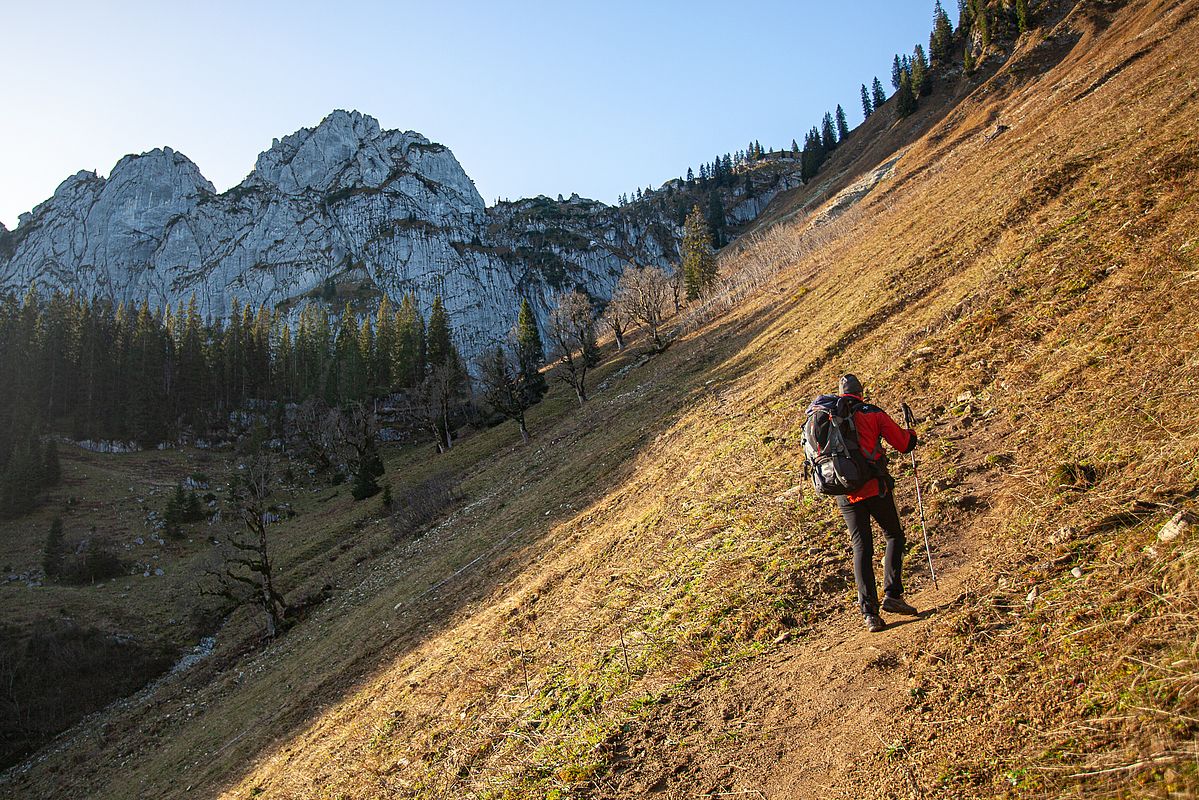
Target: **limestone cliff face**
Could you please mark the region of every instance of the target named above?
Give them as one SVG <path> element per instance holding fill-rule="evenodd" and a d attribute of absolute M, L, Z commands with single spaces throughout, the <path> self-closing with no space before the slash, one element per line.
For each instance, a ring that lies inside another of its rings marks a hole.
<path fill-rule="evenodd" d="M 555 202 L 543 197 L 500 204 L 489 210 L 450 150 L 416 133 L 382 130 L 376 120 L 356 112 L 335 111 L 318 125 L 275 141 L 243 182 L 220 195 L 188 158 L 167 148 L 121 159 L 106 179 L 85 171 L 66 179 L 51 198 L 23 216 L 15 231 L 0 230 L 0 288 L 20 291 L 29 286 L 69 289 L 128 302 L 177 303 L 195 294 L 204 315 L 226 315 L 233 302 L 289 307 L 332 291 L 362 307 L 383 292 L 394 298 L 414 290 L 427 307 L 436 293 L 442 295 L 464 349 L 470 354 L 503 337 L 514 322 L 520 296 L 528 296 L 543 321 L 556 290 L 577 286 L 605 299 L 628 260 L 668 267 L 677 260 L 681 203 L 650 202 L 615 208 L 576 196 Z M 733 225 L 754 218 L 772 194 L 795 183 L 788 177 L 741 203 L 732 191 L 725 196 L 726 217 Z"/>

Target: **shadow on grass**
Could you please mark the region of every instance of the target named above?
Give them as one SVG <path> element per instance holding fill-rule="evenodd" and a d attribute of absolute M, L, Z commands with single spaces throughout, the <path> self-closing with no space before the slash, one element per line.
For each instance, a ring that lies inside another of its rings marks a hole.
<path fill-rule="evenodd" d="M 169 796 L 209 786 L 214 796 L 241 781 L 263 755 L 303 734 L 326 710 L 359 693 L 392 665 L 454 626 L 469 605 L 501 594 L 539 561 L 557 525 L 636 478 L 639 457 L 695 404 L 759 366 L 762 358 L 744 348 L 790 308 L 783 301 L 748 320 L 735 317 L 717 322 L 644 361 L 644 348 L 631 347 L 614 357 L 595 385 L 610 381 L 581 411 L 563 385 L 529 421 L 535 440 L 522 446 L 514 424 L 479 432 L 439 459 L 435 470 L 455 472 L 468 496 L 448 517 L 481 533 L 477 536 L 446 536 L 442 553 L 415 550 L 379 585 L 364 562 L 362 585 L 345 587 L 356 599 L 317 609 L 279 641 L 216 670 L 216 663 L 181 675 L 158 690 L 153 703 L 136 702 L 108 711 L 107 729 L 128 732 L 140 753 L 130 764 L 128 747 L 113 748 L 93 737 L 76 737 L 69 746 L 27 772 L 10 774 L 4 781 L 27 797 L 84 793 L 94 796 L 125 796 L 135 785 L 143 796 Z M 163 708 L 188 701 L 206 708 L 201 718 L 163 717 Z M 88 775 L 52 762 L 61 758 L 89 764 Z M 429 533 L 416 543 L 423 547 L 441 541 Z M 155 730 L 152 739 L 133 732 Z M 634 366 L 617 379 L 620 368 Z"/>

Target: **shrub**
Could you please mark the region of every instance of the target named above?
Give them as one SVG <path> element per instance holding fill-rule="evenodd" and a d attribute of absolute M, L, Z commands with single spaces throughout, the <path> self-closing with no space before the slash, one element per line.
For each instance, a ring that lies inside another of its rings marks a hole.
<path fill-rule="evenodd" d="M 112 551 L 106 543 L 92 540 L 86 547 L 83 552 L 63 562 L 59 574 L 60 581 L 74 585 L 84 585 L 129 574 L 129 566 Z"/>
<path fill-rule="evenodd" d="M 394 515 L 393 536 L 397 539 L 412 536 L 425 525 L 441 516 L 445 510 L 458 501 L 459 497 L 454 481 L 450 475 L 437 475 L 409 488 L 393 501 Z"/>
<path fill-rule="evenodd" d="M 12 628 L 0 630 L 0 708 L 20 709 L 20 713 L 0 714 L 0 769 L 11 765 L 84 716 L 134 692 L 171 667 L 175 654 L 165 646 L 140 644 L 130 639 L 92 628 L 84 628 L 67 620 L 45 619 L 36 623 L 28 633 Z"/>

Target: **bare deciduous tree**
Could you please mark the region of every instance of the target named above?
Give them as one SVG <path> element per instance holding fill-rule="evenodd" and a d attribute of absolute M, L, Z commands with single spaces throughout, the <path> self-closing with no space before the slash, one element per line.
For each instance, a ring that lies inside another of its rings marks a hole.
<path fill-rule="evenodd" d="M 617 350 L 621 352 L 625 348 L 624 335 L 628 320 L 628 313 L 625 307 L 625 302 L 618 283 L 599 320 L 613 333 Z"/>
<path fill-rule="evenodd" d="M 560 293 L 550 314 L 549 325 L 549 334 L 558 359 L 564 367 L 561 377 L 575 390 L 580 406 L 586 401 L 586 376 L 588 369 L 599 363 L 599 349 L 595 339 L 594 310 L 590 298 L 578 290 Z"/>
<path fill-rule="evenodd" d="M 630 264 L 621 276 L 617 290 L 621 295 L 623 305 L 630 316 L 646 325 L 649 330 L 656 350 L 661 351 L 666 347 L 661 334 L 665 302 L 670 292 L 670 278 L 662 269 L 652 266 L 640 267 Z"/>
<path fill-rule="evenodd" d="M 451 362 L 431 367 L 428 374 L 417 390 L 418 401 L 424 411 L 423 415 L 428 429 L 434 436 L 439 453 L 448 451 L 453 445 L 452 427 L 450 421 L 451 410 L 456 400 L 462 393 L 465 380 L 464 371 L 456 356 Z"/>
<path fill-rule="evenodd" d="M 276 510 L 270 506 L 272 464 L 268 453 L 260 450 L 244 464 L 243 469 L 230 480 L 227 506 L 243 528 L 228 535 L 220 566 L 205 570 L 205 575 L 212 580 L 212 585 L 200 587 L 200 594 L 220 597 L 236 605 L 251 600 L 261 607 L 266 617 L 267 636 L 272 639 L 281 632 L 287 608 L 282 595 L 275 587 L 267 530 Z"/>
<path fill-rule="evenodd" d="M 674 312 L 677 316 L 681 308 L 684 287 L 683 272 L 681 267 L 676 265 L 676 267 L 670 275 L 670 289 L 671 289 Z"/>

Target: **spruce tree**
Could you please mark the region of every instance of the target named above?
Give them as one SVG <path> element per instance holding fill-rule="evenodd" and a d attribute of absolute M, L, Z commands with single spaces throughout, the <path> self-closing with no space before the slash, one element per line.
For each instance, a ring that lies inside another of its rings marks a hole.
<path fill-rule="evenodd" d="M 372 356 L 371 370 L 374 390 L 385 393 L 392 391 L 394 380 L 392 370 L 394 362 L 397 338 L 395 313 L 388 297 L 382 295 L 376 314 L 374 345 Z"/>
<path fill-rule="evenodd" d="M 873 112 L 873 109 L 869 92 L 865 84 L 861 84 L 861 100 L 864 117 L 864 119 L 868 119 Z"/>
<path fill-rule="evenodd" d="M 364 461 L 358 469 L 351 487 L 351 494 L 355 501 L 360 501 L 376 495 L 382 490 L 376 480 L 376 476 Z"/>
<path fill-rule="evenodd" d="M 953 28 L 948 16 L 942 6 L 940 0 L 936 0 L 934 12 L 934 21 L 933 30 L 930 36 L 930 54 L 934 62 L 938 64 L 948 64 L 952 57 L 953 41 Z"/>
<path fill-rule="evenodd" d="M 971 0 L 974 4 L 973 9 L 973 24 L 979 34 L 981 45 L 984 49 L 989 46 L 991 39 L 991 24 L 988 7 L 985 0 Z"/>
<path fill-rule="evenodd" d="M 1022 34 L 1029 29 L 1029 23 L 1030 15 L 1027 0 L 1016 0 L 1015 5 L 1015 9 L 1018 33 Z"/>
<path fill-rule="evenodd" d="M 481 377 L 484 397 L 492 408 L 505 417 L 517 421 L 523 441 L 527 443 L 530 439 L 526 423 L 526 411 L 541 398 L 528 385 L 518 367 L 511 363 L 503 347 L 498 346 L 482 361 L 479 372 Z"/>
<path fill-rule="evenodd" d="M 683 280 L 687 299 L 694 302 L 714 281 L 716 272 L 709 225 L 696 204 L 687 218 L 681 247 Z"/>
<path fill-rule="evenodd" d="M 901 75 L 900 83 L 900 87 L 896 94 L 896 110 L 897 114 L 900 119 L 904 118 L 912 114 L 916 109 L 916 100 L 912 90 L 910 78 L 906 72 Z"/>
<path fill-rule="evenodd" d="M 835 118 L 838 142 L 842 142 L 849 136 L 849 131 L 846 114 L 842 106 L 838 103 L 835 113 Z"/>
<path fill-rule="evenodd" d="M 376 367 L 376 346 L 374 329 L 369 316 L 364 316 L 358 325 L 357 338 L 358 350 L 361 356 L 362 392 L 359 400 L 373 394 L 377 394 L 379 390 L 378 375 Z"/>
<path fill-rule="evenodd" d="M 791 151 L 794 156 L 798 156 L 801 152 L 797 141 L 793 138 L 791 145 Z"/>
<path fill-rule="evenodd" d="M 900 56 L 897 53 L 894 57 L 891 73 L 891 81 L 894 89 L 898 90 L 901 76 L 903 72 Z"/>
<path fill-rule="evenodd" d="M 872 90 L 872 111 L 877 111 L 887 100 L 882 83 L 877 76 L 873 79 Z"/>
<path fill-rule="evenodd" d="M 833 117 L 831 113 L 826 112 L 822 120 L 820 136 L 822 145 L 825 153 L 830 152 L 836 148 L 837 140 Z"/>
<path fill-rule="evenodd" d="M 416 387 L 425 375 L 427 350 L 425 323 L 414 294 L 410 293 L 404 295 L 395 317 L 396 341 L 392 359 L 393 386 L 398 389 L 410 389 Z"/>
<path fill-rule="evenodd" d="M 916 43 L 911 63 L 912 67 L 911 76 L 911 87 L 914 94 L 920 97 L 926 96 L 931 88 L 931 71 L 922 45 Z"/>
<path fill-rule="evenodd" d="M 340 403 L 360 402 L 365 396 L 366 388 L 365 360 L 360 346 L 358 326 L 353 310 L 347 301 L 342 310 L 338 334 L 335 343 L 336 397 Z"/>
<path fill-rule="evenodd" d="M 52 522 L 46 540 L 43 557 L 43 571 L 47 579 L 60 576 L 64 556 L 63 525 L 61 518 L 57 517 Z"/>
<path fill-rule="evenodd" d="M 522 301 L 518 316 L 515 337 L 518 370 L 526 392 L 532 398 L 534 403 L 540 401 L 548 389 L 546 381 L 541 369 L 545 362 L 545 353 L 535 317 L 526 296 Z"/>
<path fill-rule="evenodd" d="M 725 214 L 722 201 L 718 192 L 714 191 L 709 194 L 709 200 L 707 216 L 707 221 L 711 236 L 712 245 L 717 248 L 724 245 Z"/>
<path fill-rule="evenodd" d="M 428 322 L 427 339 L 427 363 L 429 368 L 443 367 L 449 365 L 455 360 L 457 353 L 453 343 L 449 318 L 439 294 L 434 298 Z"/>

